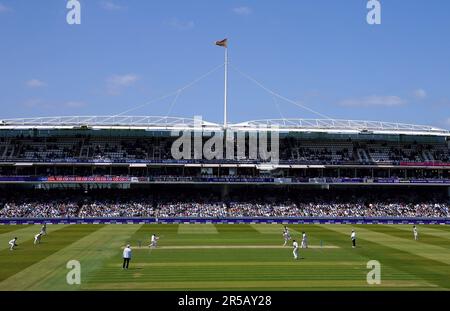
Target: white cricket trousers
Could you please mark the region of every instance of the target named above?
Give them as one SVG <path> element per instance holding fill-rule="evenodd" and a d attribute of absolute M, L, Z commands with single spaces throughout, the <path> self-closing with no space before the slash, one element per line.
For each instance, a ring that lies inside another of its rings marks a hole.
<path fill-rule="evenodd" d="M 298 257 L 298 248 L 294 248 L 293 253 L 295 259 L 299 258 Z"/>

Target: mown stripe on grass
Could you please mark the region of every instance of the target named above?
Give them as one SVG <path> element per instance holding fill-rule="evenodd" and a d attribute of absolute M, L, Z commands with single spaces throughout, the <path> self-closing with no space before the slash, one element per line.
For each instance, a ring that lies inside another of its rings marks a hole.
<path fill-rule="evenodd" d="M 180 224 L 178 227 L 178 234 L 217 234 L 218 232 L 216 228 L 213 224 Z"/>
<path fill-rule="evenodd" d="M 136 282 L 180 282 L 237 281 L 264 281 L 268 283 L 275 281 L 292 281 L 321 280 L 325 282 L 348 280 L 353 280 L 366 282 L 366 277 L 367 271 L 365 263 L 343 264 L 336 265 L 328 261 L 328 265 L 316 265 L 312 262 L 305 260 L 297 261 L 291 260 L 282 264 L 264 265 L 259 264 L 251 266 L 249 261 L 247 266 L 235 265 L 215 265 L 211 264 L 203 265 L 182 265 L 160 266 L 147 266 L 146 263 L 136 263 L 131 267 L 129 271 L 119 271 L 120 268 L 109 267 L 103 269 L 91 279 L 92 283 L 108 283 L 113 281 L 119 283 Z M 403 273 L 391 270 L 385 267 L 383 281 L 401 280 L 414 281 L 416 277 Z M 438 286 L 422 281 L 432 287 Z"/>
<path fill-rule="evenodd" d="M 256 229 L 251 226 L 253 225 L 245 224 L 231 224 L 233 225 L 227 224 L 216 224 L 215 226 L 217 230 L 220 234 L 242 234 L 244 235 L 259 234 L 259 233 Z"/>
<path fill-rule="evenodd" d="M 445 248 L 423 243 L 419 244 L 415 241 L 410 239 L 407 239 L 392 235 L 387 231 L 379 231 L 380 225 L 363 226 L 359 225 L 331 225 L 326 228 L 330 228 L 333 230 L 344 234 L 348 234 L 350 242 L 350 233 L 352 228 L 354 228 L 357 234 L 357 240 L 362 239 L 384 245 L 387 247 L 396 249 L 435 261 L 441 262 L 447 265 L 450 265 L 450 250 Z"/>
<path fill-rule="evenodd" d="M 419 237 L 417 241 L 414 240 L 414 236 L 412 231 L 412 227 L 407 226 L 403 225 L 385 225 L 373 227 L 373 231 L 384 233 L 419 243 L 423 243 L 436 246 L 445 248 L 450 249 L 450 233 L 446 233 L 438 230 L 430 231 L 430 229 L 423 227 L 418 228 L 418 237 Z M 437 233 L 433 232 L 437 231 Z"/>
<path fill-rule="evenodd" d="M 343 225 L 298 225 L 297 230 L 306 231 L 311 240 L 315 239 L 319 239 L 323 245 L 328 245 L 332 243 L 342 248 L 339 253 L 331 252 L 327 252 L 326 256 L 327 260 L 337 261 L 345 259 L 349 260 L 361 260 L 360 264 L 366 268 L 367 262 L 374 259 L 380 261 L 382 265 L 382 279 L 414 279 L 420 282 L 425 282 L 431 284 L 431 286 L 436 286 L 434 283 L 438 284 L 443 287 L 450 285 L 444 277 L 446 271 L 441 271 L 439 267 L 444 265 L 441 263 L 436 263 L 418 256 L 412 256 L 408 253 L 386 247 L 385 245 L 364 241 L 364 248 L 352 249 L 351 245 L 350 234 L 352 227 Z M 416 273 L 417 271 L 423 272 L 424 266 L 428 268 L 427 264 L 432 266 L 431 270 L 428 270 L 423 273 Z M 362 279 L 366 277 L 368 269 L 365 269 L 361 274 Z M 341 228 L 345 228 L 339 232 L 332 229 Z M 367 227 L 372 229 L 373 225 L 367 225 Z M 433 282 L 437 279 L 439 281 Z"/>
<path fill-rule="evenodd" d="M 355 290 L 374 290 L 375 288 L 370 286 L 363 280 L 333 280 L 329 281 L 325 280 L 296 280 L 292 281 L 288 280 L 267 282 L 262 280 L 260 281 L 226 281 L 178 282 L 129 282 L 125 283 L 117 282 L 88 284 L 85 289 L 92 290 L 126 290 L 130 288 L 137 290 L 251 290 L 271 290 L 276 289 L 299 290 L 334 290 L 352 289 Z M 430 285 L 426 282 L 402 280 L 390 280 L 382 283 L 377 289 L 430 289 Z"/>
<path fill-rule="evenodd" d="M 121 260 L 121 251 L 114 247 L 126 243 L 135 232 L 139 229 L 141 225 L 106 225 L 82 237 L 72 244 L 66 246 L 53 254 L 16 274 L 4 281 L 0 285 L 8 288 L 11 290 L 75 290 L 80 289 L 94 271 L 102 267 L 105 261 L 116 255 L 119 263 Z M 80 262 L 81 266 L 81 285 L 68 285 L 66 281 L 66 275 L 69 271 L 66 267 L 67 262 L 71 260 L 76 260 Z"/>
<path fill-rule="evenodd" d="M 250 261 L 227 261 L 205 262 L 140 262 L 135 265 L 141 267 L 194 267 L 217 266 L 217 267 L 224 266 L 295 266 L 301 264 L 302 267 L 307 266 L 315 267 L 320 266 L 328 266 L 332 264 L 338 266 L 354 266 L 361 265 L 361 261 L 334 261 L 331 263 L 328 261 L 321 261 L 323 262 L 303 260 L 299 262 L 290 260 L 292 261 L 266 261 L 262 262 Z M 108 264 L 107 267 L 117 267 L 117 264 Z"/>
<path fill-rule="evenodd" d="M 450 230 L 440 230 L 440 228 L 435 226 L 418 226 L 419 240 L 423 233 L 426 234 L 450 240 Z M 396 228 L 404 230 L 408 230 L 407 226 L 395 225 Z M 411 231 L 411 237 L 412 235 L 412 229 Z"/>
<path fill-rule="evenodd" d="M 289 227 L 298 232 L 304 232 L 307 234 L 308 244 L 310 245 L 312 244 L 326 246 L 330 245 L 334 245 L 343 248 L 348 248 L 349 244 L 348 239 L 341 235 L 336 235 L 336 232 L 329 230 L 324 230 L 323 226 L 312 224 L 299 224 L 297 225 L 293 225 Z M 302 239 L 301 234 L 297 236 L 293 236 L 299 241 Z"/>
<path fill-rule="evenodd" d="M 17 226 L 17 229 L 4 233 L 0 234 L 0 251 L 4 250 L 9 248 L 8 242 L 15 237 L 19 238 L 18 239 L 17 244 L 21 245 L 25 242 L 30 241 L 34 241 L 34 235 L 40 232 L 41 225 L 27 225 L 23 226 Z M 47 232 L 49 235 L 54 232 L 61 229 L 69 225 L 48 225 L 47 228 Z M 44 242 L 47 238 L 45 235 L 42 239 Z"/>
<path fill-rule="evenodd" d="M 285 246 L 275 245 L 173 245 L 171 246 L 159 246 L 154 250 L 205 250 L 212 249 L 210 250 L 217 249 L 263 249 L 267 250 L 276 249 L 290 249 Z M 317 245 L 308 245 L 308 249 L 338 249 L 338 246 L 330 245 L 323 246 Z M 138 247 L 137 250 L 145 250 L 148 248 L 143 248 L 136 245 Z M 126 247 L 124 246 L 122 249 Z"/>
<path fill-rule="evenodd" d="M 382 262 L 382 284 L 403 284 L 407 283 L 417 289 L 437 289 L 437 284 L 409 272 L 417 268 L 422 269 L 422 264 L 426 265 L 431 262 L 415 255 L 413 260 L 419 259 L 418 266 L 414 266 L 409 269 L 395 269 L 405 264 L 404 256 L 410 258 L 410 254 L 383 247 L 374 243 L 366 242 L 367 248 L 353 250 L 350 245 L 348 236 L 312 225 L 302 225 L 298 227 L 308 233 L 312 240 L 324 240 L 326 245 L 338 245 L 342 247 L 331 251 L 315 249 L 300 251 L 305 260 L 296 261 L 292 259 L 291 248 L 270 251 L 262 249 L 240 249 L 235 251 L 226 249 L 194 250 L 168 250 L 162 249 L 145 252 L 137 251 L 129 271 L 121 271 L 120 262 L 110 261 L 92 277 L 83 289 L 115 289 L 102 286 L 107 283 L 126 284 L 133 286 L 138 282 L 137 289 L 166 289 L 157 285 L 168 282 L 178 282 L 183 290 L 194 289 L 189 287 L 192 282 L 200 287 L 211 282 L 227 282 L 227 284 L 235 284 L 233 289 L 240 289 L 239 284 L 248 284 L 248 282 L 264 282 L 268 288 L 280 290 L 287 287 L 280 285 L 285 281 L 300 281 L 310 285 L 311 281 L 322 283 L 323 289 L 346 289 L 341 285 L 342 280 L 354 281 L 364 285 L 353 288 L 360 290 L 368 289 L 375 290 L 382 287 L 368 287 L 366 280 L 367 270 L 366 263 L 371 259 L 378 259 Z M 229 240 L 226 245 L 232 243 L 241 244 L 241 240 L 252 239 L 249 243 L 256 245 L 260 242 L 268 245 L 274 237 L 246 231 L 219 235 L 222 239 Z M 446 284 L 443 276 L 434 271 L 430 274 L 426 271 L 428 279 L 442 278 L 440 283 Z M 396 260 L 387 264 L 385 259 L 379 258 L 380 253 L 388 258 L 392 254 Z M 176 245 L 185 245 L 184 236 L 180 235 Z M 210 242 L 210 236 L 205 236 L 196 242 Z M 309 286 L 287 288 L 297 290 L 309 290 Z M 397 289 L 410 288 L 406 285 L 402 287 L 383 287 L 387 289 Z M 246 264 L 232 264 L 235 262 L 243 262 Z M 440 270 L 439 264 L 433 268 Z M 210 289 L 226 289 L 227 287 Z M 352 264 L 345 264 L 348 260 Z"/>
<path fill-rule="evenodd" d="M 252 224 L 251 226 L 256 230 L 261 233 L 264 234 L 275 234 L 281 236 L 282 236 L 284 227 L 284 225 L 276 224 Z M 289 226 L 287 226 L 291 234 L 300 234 L 299 232 L 293 229 Z"/>
<path fill-rule="evenodd" d="M 151 235 L 155 234 L 161 237 L 170 236 L 176 236 L 178 229 L 179 225 L 177 224 L 144 224 L 136 232 L 133 236 L 133 238 L 145 238 L 146 241 L 150 241 Z"/>
<path fill-rule="evenodd" d="M 13 231 L 23 229 L 32 225 L 0 225 L 0 237 L 3 234 Z"/>
<path fill-rule="evenodd" d="M 428 227 L 432 228 L 433 229 L 440 230 L 446 232 L 450 232 L 450 225 L 429 225 Z"/>
<path fill-rule="evenodd" d="M 367 240 L 374 240 L 378 242 L 386 243 L 387 246 L 411 253 L 425 258 L 444 263 L 445 265 L 450 265 L 450 249 L 441 246 L 437 246 L 426 243 L 421 243 L 417 241 L 399 236 L 398 232 L 383 230 L 386 226 L 380 225 L 375 225 L 362 227 L 361 225 L 352 226 L 359 232 L 359 236 Z"/>
<path fill-rule="evenodd" d="M 418 279 L 426 280 L 427 282 L 439 285 L 443 288 L 450 289 L 450 280 L 447 276 L 450 275 L 450 266 L 441 262 L 417 254 L 417 252 L 412 252 L 414 249 L 414 242 L 380 233 L 374 232 L 361 227 L 356 228 L 357 236 L 357 248 L 352 250 L 351 246 L 350 235 L 351 229 L 356 227 L 349 225 L 318 225 L 328 230 L 332 230 L 342 235 L 347 241 L 348 252 L 365 256 L 368 260 L 378 260 L 382 266 L 387 266 L 413 275 Z M 364 228 L 372 228 L 377 225 L 371 225 Z M 419 253 L 423 253 L 422 249 Z"/>
<path fill-rule="evenodd" d="M 0 290 L 12 290 L 14 285 L 9 282 L 5 282 L 5 280 L 16 274 L 27 270 L 27 268 L 41 261 L 85 236 L 99 229 L 102 226 L 86 225 L 80 228 L 75 225 L 69 225 L 52 234 L 49 234 L 41 244 L 37 245 L 33 245 L 33 241 L 30 240 L 20 244 L 16 250 L 12 251 L 8 249 L 0 251 L 0 267 L 9 267 L 6 269 L 0 269 Z M 50 267 L 46 267 L 45 270 L 51 269 Z"/>
<path fill-rule="evenodd" d="M 160 238 L 159 242 L 164 244 L 168 242 L 177 240 L 178 224 L 144 224 L 130 237 L 129 242 L 131 245 L 146 246 L 150 244 L 152 234 L 156 234 Z"/>

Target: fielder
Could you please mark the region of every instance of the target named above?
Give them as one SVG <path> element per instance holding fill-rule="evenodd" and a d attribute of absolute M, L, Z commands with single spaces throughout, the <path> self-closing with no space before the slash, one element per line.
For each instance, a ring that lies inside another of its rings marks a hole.
<path fill-rule="evenodd" d="M 45 223 L 44 223 L 42 227 L 41 228 L 40 234 L 43 235 L 47 235 L 47 230 L 46 232 L 47 227 Z"/>
<path fill-rule="evenodd" d="M 15 247 L 19 245 L 16 244 L 17 238 L 16 236 L 15 238 L 9 241 L 10 249 L 10 251 L 14 250 Z"/>
<path fill-rule="evenodd" d="M 308 245 L 307 236 L 305 232 L 302 232 L 302 235 L 301 248 L 308 248 Z"/>
<path fill-rule="evenodd" d="M 40 233 L 36 234 L 34 237 L 34 245 L 39 244 L 40 244 L 42 235 L 41 231 Z"/>
<path fill-rule="evenodd" d="M 413 229 L 414 240 L 416 240 L 417 242 L 418 238 L 418 231 L 416 226 L 414 224 Z"/>
<path fill-rule="evenodd" d="M 355 248 L 356 246 L 356 234 L 354 230 L 352 230 L 351 236 L 352 244 L 352 248 Z"/>
<path fill-rule="evenodd" d="M 284 242 L 283 246 L 286 246 L 288 242 L 291 238 L 289 230 L 285 225 L 284 227 L 283 234 Z"/>
<path fill-rule="evenodd" d="M 159 240 L 159 236 L 158 238 L 155 234 L 152 234 L 151 238 L 151 242 L 149 246 L 149 247 L 154 248 L 158 247 L 157 246 L 157 241 Z"/>
<path fill-rule="evenodd" d="M 293 251 L 294 259 L 297 260 L 298 258 L 299 246 L 296 240 L 293 240 Z"/>

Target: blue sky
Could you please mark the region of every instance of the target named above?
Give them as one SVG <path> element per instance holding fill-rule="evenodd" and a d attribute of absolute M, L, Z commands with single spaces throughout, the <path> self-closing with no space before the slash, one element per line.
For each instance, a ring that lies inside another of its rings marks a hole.
<path fill-rule="evenodd" d="M 256 0 L 252 1 L 192 0 L 80 0 L 82 7 L 81 25 L 67 25 L 66 20 L 66 0 L 0 0 L 0 118 L 69 115 L 114 115 L 135 107 L 144 106 L 128 113 L 134 115 L 202 116 L 209 121 L 222 121 L 223 87 L 223 68 L 219 69 L 184 91 L 160 101 L 150 102 L 155 98 L 172 93 L 222 63 L 224 49 L 214 46 L 213 41 L 229 37 L 229 52 L 231 64 L 269 88 L 300 104 L 333 118 L 378 120 L 433 125 L 450 129 L 450 2 L 438 0 L 382 0 L 382 25 L 366 24 L 366 0 L 331 1 L 327 0 Z M 231 122 L 267 118 L 314 118 L 318 116 L 291 103 L 275 98 L 230 67 L 229 86 L 229 118 Z"/>

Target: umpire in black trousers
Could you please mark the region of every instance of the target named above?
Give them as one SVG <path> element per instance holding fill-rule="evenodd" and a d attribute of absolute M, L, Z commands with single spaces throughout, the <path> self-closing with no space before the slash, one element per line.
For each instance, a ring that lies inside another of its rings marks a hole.
<path fill-rule="evenodd" d="M 132 252 L 130 245 L 127 245 L 124 250 L 123 253 L 123 269 L 128 269 L 130 260 L 131 260 L 131 256 Z"/>

